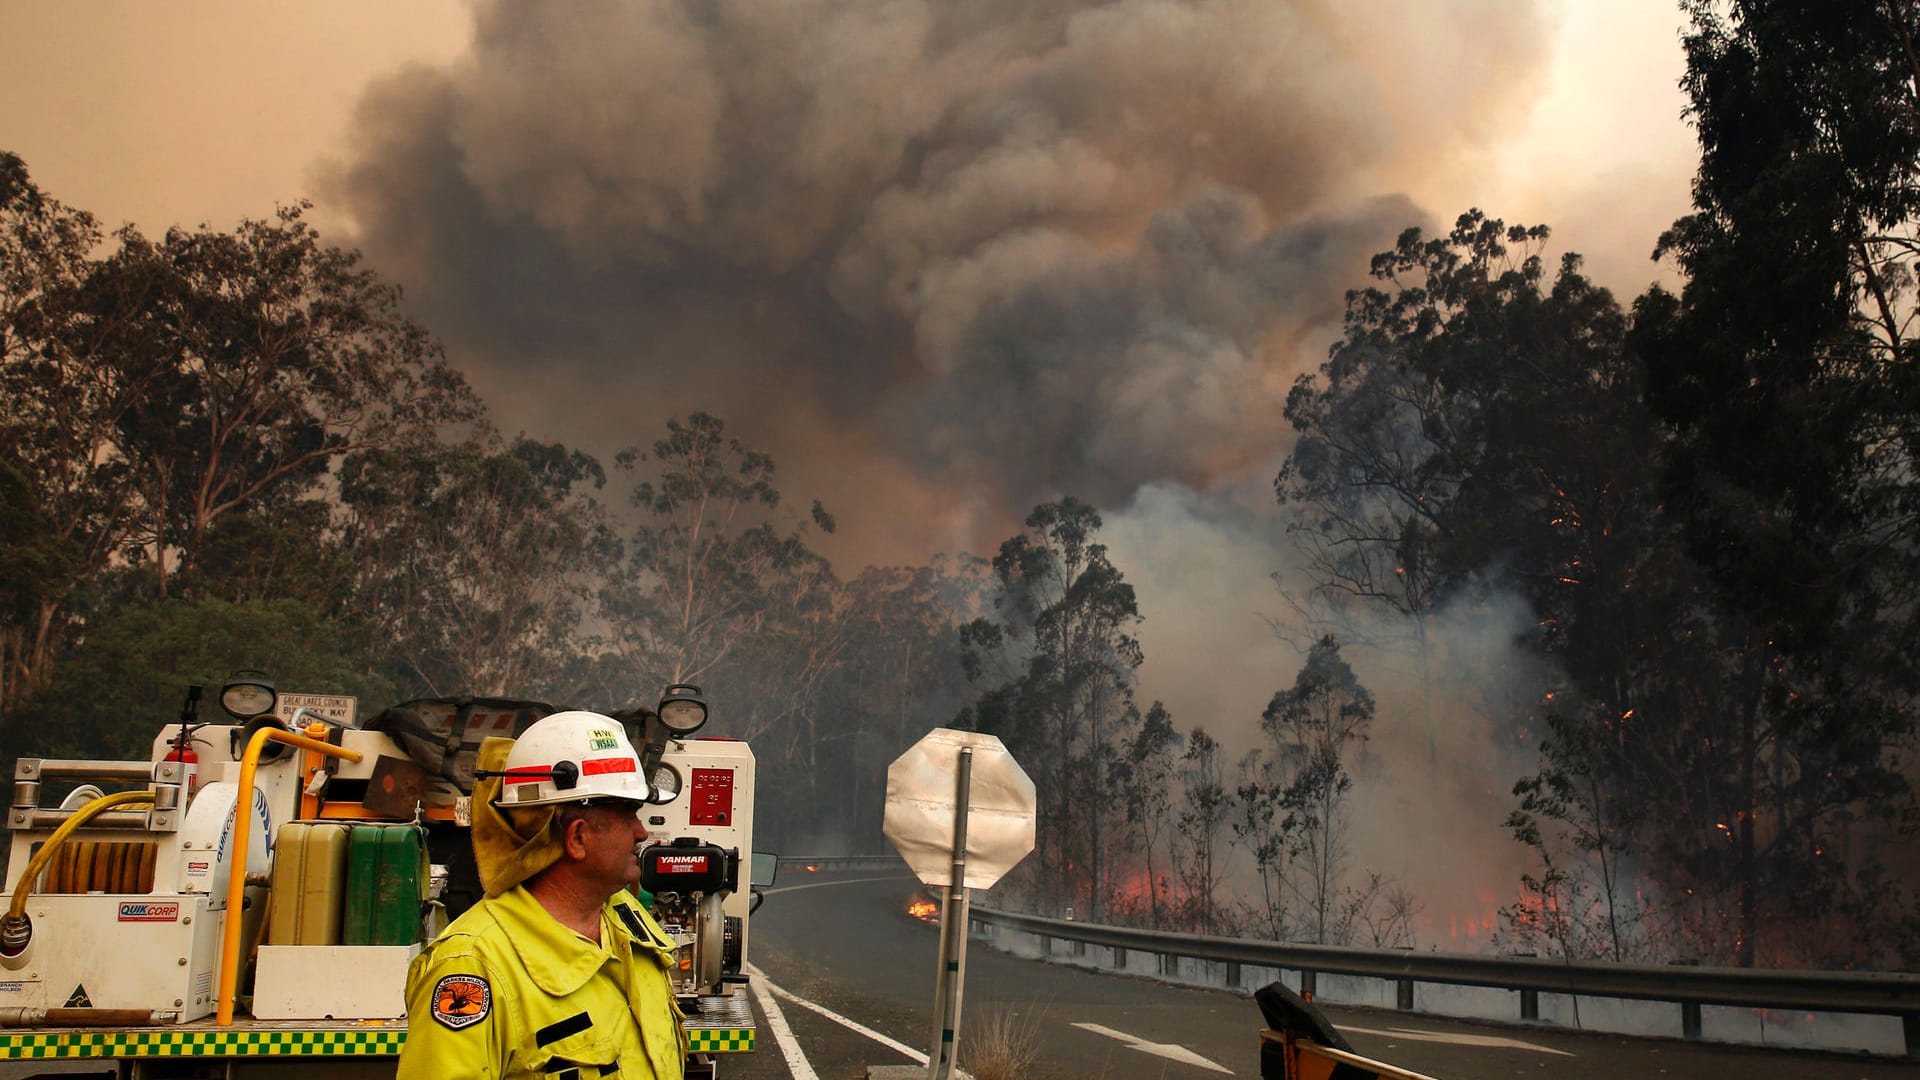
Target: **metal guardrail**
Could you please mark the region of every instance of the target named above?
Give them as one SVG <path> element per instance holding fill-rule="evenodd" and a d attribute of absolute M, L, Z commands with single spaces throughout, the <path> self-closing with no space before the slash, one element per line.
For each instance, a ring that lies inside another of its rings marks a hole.
<path fill-rule="evenodd" d="M 1691 1040 L 1702 1037 L 1702 1005 L 1887 1016 L 1901 1019 L 1907 1058 L 1920 1059 L 1920 974 L 1899 972 L 1819 972 L 1670 965 L 1618 964 L 1283 943 L 1107 926 L 973 907 L 969 915 L 973 926 L 999 927 L 1040 937 L 1114 949 L 1114 967 L 1124 967 L 1127 951 L 1224 963 L 1228 987 L 1239 988 L 1241 966 L 1255 966 L 1300 972 L 1301 992 L 1313 992 L 1316 974 L 1368 977 L 1395 982 L 1397 1008 L 1412 1012 L 1418 983 L 1510 989 L 1519 993 L 1519 1020 L 1538 1021 L 1540 993 L 1677 1003 L 1680 1007 L 1682 1034 Z M 905 869 L 898 855 L 781 857 L 781 868 L 813 867 L 820 870 Z"/>
<path fill-rule="evenodd" d="M 1576 962 L 1279 943 L 1115 927 L 976 908 L 971 913 L 972 923 L 1114 949 L 1116 966 L 1124 966 L 1127 951 L 1218 962 L 1227 965 L 1227 985 L 1237 987 L 1242 964 L 1301 972 L 1302 992 L 1312 992 L 1316 973 L 1378 978 L 1395 982 L 1399 1009 L 1413 1010 L 1415 984 L 1424 983 L 1512 989 L 1520 993 L 1520 1020 L 1537 1020 L 1539 993 L 1671 1002 L 1681 1005 L 1684 1037 L 1700 1038 L 1702 1005 L 1894 1016 L 1902 1020 L 1907 1057 L 1920 1059 L 1920 974 L 1892 972 L 1817 972 Z"/>
<path fill-rule="evenodd" d="M 783 870 L 812 868 L 822 870 L 906 869 L 905 862 L 897 855 L 817 856 L 783 856 L 779 856 L 778 867 Z"/>

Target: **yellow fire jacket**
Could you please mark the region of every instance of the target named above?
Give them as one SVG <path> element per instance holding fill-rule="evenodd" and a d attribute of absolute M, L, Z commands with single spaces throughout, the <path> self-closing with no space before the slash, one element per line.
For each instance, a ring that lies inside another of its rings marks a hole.
<path fill-rule="evenodd" d="M 533 1076 L 570 1080 L 616 1077 L 626 1080 L 682 1080 L 687 1040 L 670 982 L 675 947 L 633 897 L 619 892 L 602 910 L 601 944 L 592 943 L 552 918 L 522 886 L 496 897 L 482 901 L 456 920 L 411 964 L 407 983 L 408 1037 L 399 1060 L 397 1080 L 507 1080 Z"/>

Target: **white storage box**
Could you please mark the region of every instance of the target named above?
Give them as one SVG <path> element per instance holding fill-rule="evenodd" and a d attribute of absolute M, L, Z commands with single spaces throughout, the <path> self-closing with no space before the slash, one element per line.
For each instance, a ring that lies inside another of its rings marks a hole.
<path fill-rule="evenodd" d="M 262 1020 L 333 1019 L 393 1019 L 405 1016 L 405 983 L 408 966 L 423 946 L 417 944 L 405 946 L 261 946 L 258 951 L 252 1014 Z"/>

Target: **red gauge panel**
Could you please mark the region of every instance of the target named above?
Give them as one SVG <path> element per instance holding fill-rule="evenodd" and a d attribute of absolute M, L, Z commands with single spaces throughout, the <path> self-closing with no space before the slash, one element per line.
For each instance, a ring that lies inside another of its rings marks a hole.
<path fill-rule="evenodd" d="M 734 769 L 693 768 L 690 786 L 689 823 L 694 826 L 727 826 L 732 824 Z"/>

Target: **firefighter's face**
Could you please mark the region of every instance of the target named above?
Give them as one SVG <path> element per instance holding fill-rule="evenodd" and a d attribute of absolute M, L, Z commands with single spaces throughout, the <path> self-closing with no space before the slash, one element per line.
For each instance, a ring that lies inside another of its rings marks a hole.
<path fill-rule="evenodd" d="M 588 802 L 582 820 L 586 853 L 584 861 L 609 883 L 608 895 L 639 876 L 639 846 L 646 839 L 647 831 L 640 814 L 646 804 L 630 800 L 603 798 Z"/>

